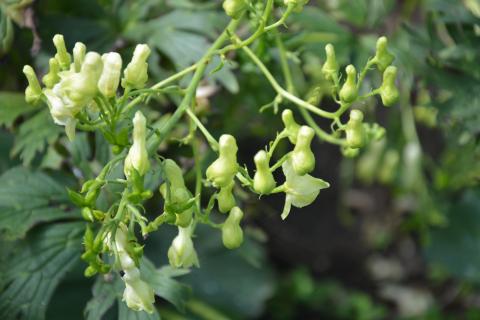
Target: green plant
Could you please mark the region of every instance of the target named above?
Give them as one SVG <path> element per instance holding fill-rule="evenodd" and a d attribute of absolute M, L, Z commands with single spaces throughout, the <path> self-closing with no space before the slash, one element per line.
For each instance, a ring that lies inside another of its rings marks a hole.
<path fill-rule="evenodd" d="M 175 225 L 179 231 L 168 251 L 169 263 L 176 268 L 187 268 L 200 265 L 192 238 L 198 225 L 204 224 L 221 231 L 223 243 L 229 249 L 238 248 L 243 241 L 241 201 L 236 198 L 241 187 L 261 196 L 278 193 L 285 193 L 285 205 L 281 217 L 287 218 L 292 206 L 301 208 L 313 203 L 321 190 L 330 186 L 328 182 L 311 176 L 316 161 L 310 146 L 314 137 L 339 146 L 346 156 L 355 156 L 363 146 L 383 137 L 385 130 L 376 124 L 365 123 L 360 109 L 351 110 L 348 122 L 344 123 L 341 117 L 354 106 L 359 106 L 372 96 L 379 95 L 385 107 L 394 104 L 399 97 L 395 84 L 396 67 L 391 66 L 394 56 L 388 51 L 386 37 L 379 38 L 375 55 L 369 59 L 358 75 L 353 64 L 347 67 L 344 75 L 340 72 L 333 45 L 325 46 L 327 58 L 322 68 L 323 75 L 329 82 L 329 94 L 338 105 L 338 110 L 331 112 L 319 106 L 315 94 L 304 100 L 296 95 L 282 40 L 277 30 L 293 12 L 300 11 L 307 1 L 285 1 L 282 14 L 278 20 L 273 18 L 274 0 L 261 4 L 241 0 L 227 1 L 223 2 L 225 11 L 232 19 L 212 45 L 196 63 L 147 88 L 148 60 L 151 50 L 145 43 L 136 47 L 131 60 L 122 72 L 122 57 L 113 51 L 102 55 L 89 50 L 81 43 L 77 43 L 70 55 L 60 34 L 52 38 L 57 52 L 49 61 L 50 70 L 42 79 L 43 89 L 31 66 L 25 66 L 24 71 L 29 84 L 25 92 L 27 103 L 46 104 L 55 123 L 65 127 L 66 136 L 75 144 L 77 140 L 76 131 L 100 132 L 110 147 L 111 154 L 92 179 L 82 179 L 80 191 L 68 190 L 69 199 L 76 205 L 87 223 L 83 235 L 84 251 L 81 257 L 88 264 L 84 274 L 89 277 L 99 274 L 113 275 L 117 281 L 123 279 L 123 299 L 130 309 L 155 313 L 154 294 L 169 298 L 167 293 L 149 285 L 152 280 L 149 276 L 159 276 L 143 255 L 143 246 L 138 239 L 139 233 L 145 238 L 165 224 Z M 292 103 L 303 116 L 307 125 L 298 124 L 289 108 L 281 112 L 285 128 L 254 157 L 256 171 L 252 179 L 248 167 L 238 164 L 236 138 L 226 133 L 217 140 L 198 116 L 197 91 L 208 66 L 217 57 L 221 61 L 212 73 L 218 72 L 228 63 L 233 51 L 242 52 L 267 79 L 277 95 L 264 109 L 272 107 L 276 114 L 281 104 Z M 194 191 L 189 190 L 184 180 L 185 170 L 175 160 L 162 157 L 158 152 L 162 143 L 171 143 L 167 139 L 183 121 L 188 127 L 188 132 L 179 142 L 190 147 L 195 162 L 190 168 L 195 177 Z M 279 52 L 286 88 L 282 86 L 250 46 L 267 34 L 273 35 Z M 156 117 L 146 105 L 162 94 L 171 95 L 173 101 L 178 101 L 176 111 L 168 119 Z M 150 221 L 144 215 L 144 203 L 154 195 L 158 186 L 163 200 L 163 212 Z M 203 173 L 199 133 L 203 134 L 210 148 L 219 155 Z M 364 79 L 374 66 L 383 76 L 383 83 L 373 90 L 364 89 Z M 251 35 L 242 40 L 235 31 L 246 18 L 253 28 Z M 286 138 L 294 145 L 292 150 L 278 157 L 277 146 Z M 325 131 L 318 126 L 313 116 L 331 121 L 331 132 Z M 275 179 L 273 173 L 281 167 L 286 181 L 280 185 Z M 229 213 L 223 223 L 213 214 L 216 202 L 220 213 Z M 191 74 L 186 86 L 178 81 Z M 91 303 L 89 311 L 101 313 Z M 123 176 L 118 177 L 118 169 L 123 166 Z M 124 91 L 117 95 L 119 85 Z M 76 240 L 80 241 L 75 228 Z"/>

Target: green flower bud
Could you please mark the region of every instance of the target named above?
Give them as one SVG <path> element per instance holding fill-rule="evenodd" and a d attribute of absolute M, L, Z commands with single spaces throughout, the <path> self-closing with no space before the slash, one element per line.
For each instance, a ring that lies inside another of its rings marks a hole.
<path fill-rule="evenodd" d="M 391 183 L 395 177 L 395 176 L 398 171 L 398 166 L 400 161 L 400 157 L 398 151 L 394 149 L 389 149 L 384 154 L 382 163 L 378 172 L 378 178 L 381 183 L 386 184 Z"/>
<path fill-rule="evenodd" d="M 140 176 L 144 176 L 150 167 L 150 163 L 148 158 L 148 154 L 146 146 L 146 119 L 140 111 L 137 111 L 133 120 L 133 143 L 128 152 L 124 165 L 124 173 L 127 178 L 131 176 L 132 170 L 136 170 Z"/>
<path fill-rule="evenodd" d="M 399 92 L 395 85 L 395 80 L 397 72 L 397 68 L 393 66 L 388 66 L 385 70 L 383 74 L 383 81 L 381 87 L 379 88 L 382 102 L 384 106 L 391 106 L 397 102 L 399 97 Z"/>
<path fill-rule="evenodd" d="M 353 148 L 346 146 L 342 146 L 341 151 L 343 156 L 347 158 L 354 158 L 359 155 L 360 149 L 358 148 Z"/>
<path fill-rule="evenodd" d="M 80 72 L 83 63 L 85 58 L 86 52 L 86 45 L 80 42 L 76 42 L 74 47 L 73 49 L 74 71 L 76 72 Z"/>
<path fill-rule="evenodd" d="M 366 143 L 370 143 L 372 141 L 378 141 L 382 139 L 385 135 L 386 131 L 385 128 L 382 127 L 376 123 L 370 124 L 364 123 L 363 125 L 365 133 L 366 139 Z"/>
<path fill-rule="evenodd" d="M 235 176 L 238 170 L 237 155 L 238 148 L 234 137 L 230 135 L 225 134 L 220 137 L 219 144 L 219 157 L 207 168 L 206 172 L 206 176 L 208 180 L 212 182 L 215 187 L 224 187 L 231 183 Z"/>
<path fill-rule="evenodd" d="M 315 178 L 307 174 L 303 175 L 298 175 L 293 167 L 291 158 L 282 164 L 282 169 L 286 179 L 284 186 L 286 196 L 284 208 L 281 216 L 283 220 L 286 219 L 290 212 L 292 205 L 299 208 L 302 208 L 312 203 L 318 195 L 321 189 L 328 188 L 330 184 L 321 179 Z"/>
<path fill-rule="evenodd" d="M 388 47 L 388 42 L 387 38 L 383 36 L 378 39 L 376 45 L 376 53 L 373 59 L 374 63 L 376 63 L 377 67 L 380 72 L 384 72 L 387 67 L 390 66 L 394 59 L 394 55 L 389 52 Z"/>
<path fill-rule="evenodd" d="M 65 70 L 69 69 L 71 61 L 71 57 L 66 48 L 64 39 L 63 35 L 56 34 L 53 38 L 53 42 L 55 47 L 56 47 L 57 53 L 55 54 L 55 58 L 58 62 L 60 66 L 63 70 Z"/>
<path fill-rule="evenodd" d="M 287 6 L 293 6 L 295 11 L 297 12 L 301 12 L 302 11 L 304 6 L 310 1 L 308 0 L 284 0 L 284 4 Z"/>
<path fill-rule="evenodd" d="M 84 276 L 88 278 L 92 277 L 98 273 L 98 270 L 92 266 L 88 266 L 85 270 L 84 272 Z"/>
<path fill-rule="evenodd" d="M 154 290 L 144 281 L 140 277 L 140 271 L 136 268 L 131 271 L 126 272 L 122 279 L 124 280 L 125 284 L 125 289 L 123 295 L 123 299 L 129 308 L 138 311 L 144 311 L 150 314 L 154 312 L 154 308 L 155 296 Z"/>
<path fill-rule="evenodd" d="M 168 251 L 168 257 L 170 265 L 176 268 L 189 268 L 193 266 L 199 266 L 198 258 L 191 238 L 191 227 L 186 228 L 178 227 L 178 234 L 173 241 Z"/>
<path fill-rule="evenodd" d="M 37 104 L 40 99 L 42 94 L 42 90 L 40 84 L 34 71 L 32 67 L 28 65 L 25 65 L 23 69 L 23 73 L 24 73 L 28 81 L 28 85 L 25 91 L 25 98 L 27 103 L 32 104 Z"/>
<path fill-rule="evenodd" d="M 131 62 L 127 66 L 124 71 L 124 76 L 122 80 L 122 87 L 125 88 L 129 87 L 136 89 L 140 89 L 144 87 L 148 79 L 148 65 L 147 60 L 151 52 L 149 47 L 145 44 L 140 44 L 136 46 Z"/>
<path fill-rule="evenodd" d="M 113 52 L 102 55 L 103 65 L 103 69 L 102 73 L 98 82 L 98 89 L 105 97 L 110 98 L 115 97 L 118 87 L 120 80 L 122 64 L 122 60 L 120 54 Z"/>
<path fill-rule="evenodd" d="M 177 188 L 181 187 L 185 187 L 185 183 L 184 180 L 182 170 L 173 160 L 169 159 L 165 159 L 163 163 L 163 168 L 166 180 L 170 182 L 171 186 Z"/>
<path fill-rule="evenodd" d="M 287 132 L 288 136 L 288 138 L 292 144 L 295 144 L 300 126 L 295 120 L 293 116 L 293 112 L 289 109 L 285 109 L 282 113 L 282 120 L 284 124 L 286 132 Z"/>
<path fill-rule="evenodd" d="M 235 207 L 231 209 L 228 217 L 222 226 L 222 241 L 225 247 L 229 249 L 234 249 L 240 247 L 243 242 L 243 231 L 241 227 L 240 228 L 240 223 L 243 217 L 243 212 L 239 207 Z"/>
<path fill-rule="evenodd" d="M 307 126 L 301 126 L 299 130 L 297 138 L 297 142 L 291 156 L 293 169 L 299 175 L 304 175 L 314 170 L 315 164 L 315 158 L 313 153 L 311 150 L 311 143 L 314 136 L 314 130 Z"/>
<path fill-rule="evenodd" d="M 47 88 L 51 89 L 56 84 L 60 81 L 60 77 L 58 73 L 60 72 L 60 67 L 57 60 L 54 58 L 50 58 L 49 61 L 49 72 L 42 78 L 42 82 L 44 83 Z"/>
<path fill-rule="evenodd" d="M 364 127 L 362 122 L 364 117 L 362 112 L 359 110 L 352 110 L 350 113 L 350 117 L 348 122 L 346 126 L 346 142 L 348 147 L 353 149 L 362 147 L 365 142 L 365 134 Z"/>
<path fill-rule="evenodd" d="M 356 84 L 356 77 L 357 75 L 355 67 L 352 65 L 347 65 L 346 70 L 347 78 L 339 93 L 340 98 L 342 102 L 350 103 L 354 101 L 357 97 L 358 96 L 358 92 Z"/>
<path fill-rule="evenodd" d="M 268 155 L 263 149 L 255 155 L 254 160 L 256 167 L 256 172 L 254 176 L 253 187 L 256 192 L 260 194 L 268 194 L 275 188 L 276 182 L 271 171 L 270 171 Z"/>
<path fill-rule="evenodd" d="M 232 191 L 235 184 L 233 180 L 231 183 L 224 187 L 221 187 L 219 192 L 217 196 L 218 207 L 220 212 L 223 213 L 229 212 L 236 205 L 236 201 Z"/>
<path fill-rule="evenodd" d="M 227 15 L 231 17 L 233 19 L 238 19 L 244 13 L 247 8 L 247 4 L 245 0 L 225 0 L 223 3 L 223 8 Z"/>
<path fill-rule="evenodd" d="M 322 67 L 322 72 L 324 77 L 328 80 L 332 80 L 338 76 L 338 73 L 339 67 L 337 63 L 336 58 L 334 47 L 332 44 L 327 44 L 325 47 L 326 56 L 326 60 L 323 66 Z"/>

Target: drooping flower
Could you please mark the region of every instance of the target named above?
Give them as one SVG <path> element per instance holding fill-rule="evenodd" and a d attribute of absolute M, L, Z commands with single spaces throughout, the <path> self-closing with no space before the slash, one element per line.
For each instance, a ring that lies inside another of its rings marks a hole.
<path fill-rule="evenodd" d="M 191 237 L 191 228 L 189 227 L 186 228 L 178 227 L 178 234 L 173 241 L 168 251 L 168 255 L 169 261 L 172 266 L 176 268 L 188 268 L 192 266 L 199 266 L 198 258 Z"/>
<path fill-rule="evenodd" d="M 289 214 L 292 205 L 298 208 L 301 208 L 311 204 L 316 198 L 321 190 L 330 187 L 329 183 L 321 179 L 313 177 L 309 174 L 299 175 L 294 171 L 291 159 L 289 159 L 283 163 L 282 167 L 286 180 L 284 184 L 284 191 L 286 195 L 285 204 L 281 217 L 285 220 Z"/>

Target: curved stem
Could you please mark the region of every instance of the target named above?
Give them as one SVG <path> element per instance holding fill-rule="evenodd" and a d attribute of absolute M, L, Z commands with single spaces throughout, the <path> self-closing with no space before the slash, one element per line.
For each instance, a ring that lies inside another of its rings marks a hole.
<path fill-rule="evenodd" d="M 329 112 L 316 107 L 292 94 L 280 86 L 274 77 L 266 67 L 254 53 L 247 47 L 242 48 L 251 59 L 259 68 L 277 93 L 286 99 L 292 102 L 300 107 L 304 108 L 320 116 L 331 119 L 334 119 L 338 115 L 335 113 Z"/>
<path fill-rule="evenodd" d="M 203 134 L 204 135 L 213 151 L 217 151 L 218 149 L 218 143 L 214 137 L 212 136 L 208 130 L 201 122 L 195 114 L 190 108 L 187 108 L 186 112 L 188 116 L 192 119 L 195 124 L 200 130 Z"/>
<path fill-rule="evenodd" d="M 148 149 L 149 154 L 154 153 L 158 147 L 163 141 L 191 104 L 195 96 L 197 87 L 202 78 L 207 65 L 217 49 L 226 41 L 233 30 L 237 27 L 241 20 L 232 20 L 206 53 L 200 60 L 197 65 L 197 67 L 193 77 L 188 87 L 187 87 L 185 95 L 177 109 L 164 125 L 159 130 L 159 135 L 154 136 L 149 140 Z"/>

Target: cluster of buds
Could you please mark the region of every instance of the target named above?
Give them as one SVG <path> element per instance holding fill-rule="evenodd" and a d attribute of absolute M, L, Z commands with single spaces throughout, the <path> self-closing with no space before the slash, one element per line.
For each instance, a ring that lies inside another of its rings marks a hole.
<path fill-rule="evenodd" d="M 68 137 L 72 140 L 75 135 L 75 129 L 81 113 L 86 111 L 88 107 L 93 107 L 97 106 L 96 98 L 102 98 L 111 99 L 116 97 L 121 75 L 122 65 L 122 60 L 119 54 L 114 52 L 107 53 L 102 56 L 93 51 L 87 52 L 84 43 L 77 42 L 73 49 L 73 62 L 72 56 L 67 50 L 64 39 L 62 35 L 54 35 L 53 40 L 57 53 L 49 61 L 49 71 L 41 78 L 45 88 L 42 88 L 33 69 L 28 65 L 24 67 L 23 71 L 28 81 L 28 86 L 25 91 L 26 101 L 35 104 L 42 100 L 46 102 L 50 110 L 51 116 L 56 124 L 64 126 Z M 131 61 L 124 70 L 124 75 L 121 81 L 123 88 L 143 88 L 148 78 L 147 67 L 147 59 L 151 50 L 145 45 L 138 45 Z"/>

